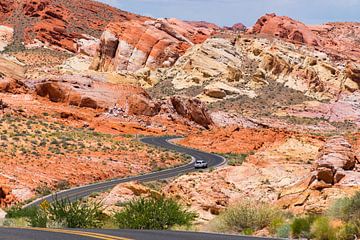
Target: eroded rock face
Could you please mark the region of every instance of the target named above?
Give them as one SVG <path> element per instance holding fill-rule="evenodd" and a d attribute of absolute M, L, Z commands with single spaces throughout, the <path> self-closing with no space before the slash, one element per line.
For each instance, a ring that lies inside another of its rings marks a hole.
<path fill-rule="evenodd" d="M 158 19 L 141 22 L 135 20 L 118 22 L 109 24 L 105 31 L 102 35 L 101 40 L 100 47 L 91 67 L 92 69 L 102 71 L 119 71 L 123 70 L 134 71 L 138 70 L 143 67 L 148 67 L 152 68 L 161 67 L 169 67 L 191 46 L 195 43 L 201 43 L 211 34 L 211 30 L 206 32 L 187 23 L 174 19 Z"/>
<path fill-rule="evenodd" d="M 330 56 L 323 52 L 304 46 L 300 48 L 293 44 L 277 39 L 272 41 L 265 38 L 255 38 L 247 36 L 235 39 L 213 38 L 206 40 L 203 44 L 194 46 L 178 59 L 174 66 L 164 72 L 161 77 L 163 80 L 170 79 L 175 89 L 180 90 L 188 89 L 192 87 L 199 87 L 208 88 L 217 82 L 221 82 L 227 85 L 231 88 L 238 88 L 234 92 L 233 96 L 245 95 L 251 98 L 255 97 L 254 90 L 260 90 L 271 84 L 270 80 L 281 84 L 285 87 L 301 92 L 305 95 L 319 100 L 330 99 L 336 99 L 340 93 L 351 93 L 359 89 L 356 72 L 357 68 L 355 64 L 348 64 L 349 67 L 345 69 L 335 62 L 330 59 Z M 217 98 L 219 94 L 214 95 L 209 93 Z M 211 99 L 202 99 L 211 102 Z"/>
<path fill-rule="evenodd" d="M 153 102 L 147 94 L 142 88 L 124 84 L 123 85 L 98 82 L 90 78 L 79 76 L 65 76 L 67 75 L 56 78 L 39 80 L 34 83 L 34 81 L 27 82 L 28 86 L 34 89 L 37 94 L 42 97 L 47 97 L 50 101 L 67 103 L 74 106 L 98 109 L 109 109 L 115 106 L 119 106 L 123 109 L 128 109 L 128 114 L 141 115 L 155 115 L 158 111 L 159 106 Z"/>
<path fill-rule="evenodd" d="M 349 63 L 346 67 L 346 71 L 345 69 L 348 78 L 355 82 L 359 85 L 360 85 L 360 63 Z"/>
<path fill-rule="evenodd" d="M 0 26 L 0 52 L 4 50 L 5 50 L 5 48 L 13 42 L 14 29 L 10 27 L 6 26 Z"/>
<path fill-rule="evenodd" d="M 352 149 L 352 146 L 341 136 L 330 138 L 320 150 L 317 162 L 316 163 L 316 175 L 318 181 L 323 181 L 328 184 L 334 184 L 339 182 L 347 173 L 343 171 L 350 171 L 354 169 L 358 161 L 356 156 Z"/>
<path fill-rule="evenodd" d="M 314 213 L 322 213 L 331 204 L 333 200 L 340 197 L 340 195 L 347 195 L 355 191 L 359 188 L 360 180 L 360 174 L 357 170 L 358 159 L 352 147 L 344 137 L 340 136 L 336 136 L 327 140 L 325 144 L 320 149 L 315 163 L 315 167 L 311 173 L 297 183 L 285 190 L 281 192 L 278 202 L 281 206 L 296 212 L 306 211 Z"/>
<path fill-rule="evenodd" d="M 14 58 L 9 57 L 5 56 L 0 56 L 0 77 L 3 76 L 4 76 L 18 80 L 21 80 L 25 78 L 26 68 L 25 66 Z"/>
<path fill-rule="evenodd" d="M 199 100 L 195 98 L 186 98 L 178 96 L 175 96 L 170 99 L 172 105 L 176 112 L 177 113 L 181 116 L 186 118 L 206 128 L 209 128 L 213 123 L 212 119 L 207 110 L 206 106 Z"/>

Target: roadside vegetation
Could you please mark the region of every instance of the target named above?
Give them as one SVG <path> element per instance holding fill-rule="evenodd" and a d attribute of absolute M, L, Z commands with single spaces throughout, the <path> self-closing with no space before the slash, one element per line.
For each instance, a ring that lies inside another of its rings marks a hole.
<path fill-rule="evenodd" d="M 165 230 L 177 226 L 191 226 L 197 215 L 187 210 L 179 203 L 173 199 L 158 196 L 149 198 L 140 198 L 124 204 L 122 210 L 115 213 L 111 216 L 104 214 L 104 208 L 101 203 L 90 201 L 85 201 L 79 200 L 72 202 L 67 199 L 61 200 L 56 199 L 51 203 L 44 201 L 39 207 L 23 208 L 17 206 L 7 209 L 6 220 L 3 225 L 16 226 L 20 223 L 24 226 L 47 228 L 97 228 L 108 227 L 125 229 L 142 229 Z"/>
<path fill-rule="evenodd" d="M 266 230 L 270 236 L 276 237 L 296 239 L 334 240 L 354 240 L 360 238 L 360 191 L 352 197 L 339 199 L 334 203 L 327 212 L 321 215 L 313 215 L 295 216 L 274 207 L 268 204 L 262 203 L 253 204 L 253 202 L 248 201 L 240 202 L 228 208 L 210 223 L 211 229 L 218 232 L 234 233 L 238 233 L 246 235 L 251 235 L 257 231 L 262 230 Z"/>
<path fill-rule="evenodd" d="M 143 198 L 130 202 L 126 204 L 124 210 L 115 214 L 115 220 L 119 228 L 126 229 L 141 229 L 162 230 L 166 230 L 171 228 L 177 225 L 180 226 L 187 226 L 191 225 L 196 218 L 196 214 L 188 211 L 183 208 L 179 203 L 172 199 L 168 199 L 163 197 L 152 197 L 147 199 Z"/>
<path fill-rule="evenodd" d="M 56 200 L 52 203 L 44 202 L 38 207 L 23 209 L 19 207 L 13 207 L 7 210 L 7 218 L 4 224 L 13 226 L 20 223 L 24 226 L 60 228 L 107 228 L 160 230 L 177 229 L 196 229 L 193 224 L 197 218 L 197 214 L 188 210 L 176 200 L 157 195 L 147 198 L 139 198 L 123 204 L 121 210 L 114 213 L 110 216 L 104 213 L 104 207 L 99 203 L 91 201 L 80 201 Z M 313 215 L 295 216 L 266 203 L 254 203 L 248 199 L 232 205 L 225 210 L 209 224 L 211 230 L 216 232 L 231 233 L 246 235 L 252 235 L 260 231 L 272 237 L 297 239 L 333 240 L 354 240 L 360 237 L 360 191 L 354 197 L 338 199 L 323 215 Z"/>

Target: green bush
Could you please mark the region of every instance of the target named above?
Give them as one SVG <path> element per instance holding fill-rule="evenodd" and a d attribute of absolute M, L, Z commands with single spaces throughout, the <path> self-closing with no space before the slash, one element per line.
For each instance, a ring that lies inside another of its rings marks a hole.
<path fill-rule="evenodd" d="M 315 219 L 315 217 L 313 216 L 305 216 L 307 217 L 295 218 L 290 226 L 291 230 L 291 235 L 295 238 L 310 238 L 310 234 L 311 226 Z"/>
<path fill-rule="evenodd" d="M 59 226 L 69 228 L 100 228 L 103 224 L 104 216 L 102 213 L 102 206 L 97 203 L 92 203 L 90 202 L 86 203 L 79 200 L 71 203 L 68 199 L 58 200 L 57 199 L 50 203 L 46 202 L 42 203 L 35 213 L 29 217 L 29 222 L 32 227 L 45 227 L 51 225 Z"/>
<path fill-rule="evenodd" d="M 17 218 L 30 217 L 37 213 L 37 208 L 35 207 L 27 208 L 23 208 L 20 206 L 13 206 L 13 207 L 6 209 L 6 218 L 13 218 L 15 219 Z"/>
<path fill-rule="evenodd" d="M 270 227 L 272 223 L 279 222 L 284 217 L 281 211 L 267 204 L 262 203 L 256 204 L 252 202 L 248 201 L 243 201 L 232 206 L 225 210 L 218 218 L 219 226 L 221 225 L 222 231 L 231 231 L 242 232 L 249 229 L 254 230 L 252 231 L 260 230 L 266 227 Z"/>
<path fill-rule="evenodd" d="M 335 219 L 339 219 L 346 223 L 344 227 L 340 229 L 338 239 L 354 239 L 356 235 L 356 237 L 360 237 L 360 192 L 357 192 L 354 196 L 342 198 L 336 201 L 331 207 L 328 212 L 328 215 Z"/>
<path fill-rule="evenodd" d="M 326 217 L 318 217 L 313 223 L 311 227 L 311 234 L 313 237 L 313 239 L 320 240 L 334 240 L 336 239 L 335 234 L 335 230 L 330 224 L 330 222 L 328 218 Z"/>
<path fill-rule="evenodd" d="M 276 230 L 276 237 L 283 238 L 287 238 L 289 237 L 291 232 L 291 228 L 290 224 L 285 224 L 281 226 L 279 226 Z"/>
<path fill-rule="evenodd" d="M 336 239 L 339 240 L 355 240 L 358 235 L 358 234 L 360 231 L 359 227 L 354 224 L 348 223 L 347 223 L 339 229 L 336 235 Z"/>
<path fill-rule="evenodd" d="M 115 220 L 119 228 L 138 229 L 145 229 L 162 230 L 169 229 L 176 225 L 189 225 L 196 219 L 196 214 L 183 209 L 183 207 L 173 199 L 167 199 L 163 197 L 157 198 L 153 197 L 148 199 L 142 198 L 130 202 L 126 204 L 124 210 L 115 214 Z"/>
<path fill-rule="evenodd" d="M 353 197 L 349 198 L 345 197 L 340 199 L 335 202 L 329 210 L 329 215 L 335 218 L 340 219 L 344 221 L 360 221 L 360 192 L 357 192 Z"/>

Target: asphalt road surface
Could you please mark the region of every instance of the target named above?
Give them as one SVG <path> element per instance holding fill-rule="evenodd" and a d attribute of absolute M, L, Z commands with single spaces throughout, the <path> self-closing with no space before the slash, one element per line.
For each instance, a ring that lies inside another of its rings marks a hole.
<path fill-rule="evenodd" d="M 270 238 L 262 238 L 243 236 L 225 235 L 206 233 L 187 232 L 165 231 L 154 231 L 120 230 L 81 230 L 59 229 L 16 228 L 0 228 L 0 240 L 15 240 L 92 240 L 96 239 L 111 240 L 267 240 Z"/>
<path fill-rule="evenodd" d="M 120 183 L 123 183 L 133 181 L 146 182 L 165 179 L 178 176 L 190 172 L 195 171 L 194 167 L 193 162 L 186 165 L 170 169 L 138 176 L 116 179 L 109 181 L 78 187 L 63 191 L 50 195 L 38 199 L 24 206 L 27 207 L 37 206 L 46 199 L 49 202 L 53 201 L 55 196 L 59 200 L 68 198 L 71 202 L 82 198 L 90 196 L 92 193 L 105 191 L 111 189 Z M 150 145 L 163 148 L 192 156 L 194 160 L 202 159 L 208 161 L 208 167 L 216 167 L 220 166 L 226 162 L 224 158 L 220 156 L 180 146 L 169 142 L 169 141 L 178 137 L 148 137 L 140 139 L 142 142 Z"/>

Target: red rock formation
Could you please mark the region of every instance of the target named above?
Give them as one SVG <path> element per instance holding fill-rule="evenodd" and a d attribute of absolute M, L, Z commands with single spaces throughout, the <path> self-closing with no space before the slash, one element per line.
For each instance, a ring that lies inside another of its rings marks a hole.
<path fill-rule="evenodd" d="M 238 32 L 246 31 L 247 27 L 243 24 L 241 23 L 237 23 L 232 26 L 230 27 L 225 27 L 226 31 L 227 30 Z"/>
<path fill-rule="evenodd" d="M 158 20 L 140 21 L 136 20 L 117 22 L 109 24 L 105 31 L 102 35 L 101 40 L 100 47 L 91 67 L 91 69 L 102 71 L 119 71 L 123 70 L 134 71 L 146 66 L 151 68 L 171 66 L 187 49 L 195 43 L 200 43 L 207 39 L 209 35 L 213 32 L 209 29 L 197 28 L 185 22 L 175 19 L 156 19 Z"/>
<path fill-rule="evenodd" d="M 175 96 L 171 98 L 171 102 L 173 107 L 178 114 L 190 120 L 195 122 L 200 125 L 206 128 L 209 128 L 212 124 L 213 126 L 213 121 L 207 110 L 207 109 L 203 103 L 199 100 L 194 98 L 193 99 L 183 98 L 179 96 Z"/>
<path fill-rule="evenodd" d="M 153 115 L 157 114 L 156 110 L 158 106 L 152 102 L 150 98 L 142 88 L 124 84 L 114 84 L 95 81 L 89 78 L 78 76 L 61 76 L 48 79 L 39 80 L 35 82 L 31 80 L 26 84 L 35 89 L 36 94 L 42 97 L 46 97 L 53 102 L 58 102 L 67 103 L 74 106 L 97 109 L 109 109 L 115 106 L 119 106 L 123 109 L 127 108 L 131 109 L 134 115 Z M 137 96 L 142 101 L 128 101 L 129 98 L 136 99 Z M 147 106 L 144 104 L 150 104 Z"/>
<path fill-rule="evenodd" d="M 250 29 L 249 28 L 248 33 L 253 34 L 268 34 L 273 36 L 282 38 L 290 40 L 296 42 L 303 43 L 315 46 L 319 46 L 319 40 L 315 34 L 304 24 L 300 22 L 294 20 L 288 17 L 282 16 L 277 16 L 274 14 L 267 14 L 259 19 L 255 25 Z"/>
<path fill-rule="evenodd" d="M 7 187 L 3 186 L 0 186 L 0 208 L 4 208 L 10 205 L 11 204 L 16 202 L 16 201 L 15 197 L 11 194 L 11 189 Z"/>
<path fill-rule="evenodd" d="M 22 1 L 6 0 L 0 0 L 0 24 L 10 25 L 17 29 L 15 39 L 16 43 L 23 42 L 27 44 L 32 43 L 37 39 L 46 44 L 66 49 L 73 52 L 77 51 L 76 44 L 78 39 L 87 38 L 83 35 L 88 35 L 99 38 L 106 25 L 113 21 L 127 21 L 132 19 L 136 19 L 144 21 L 150 18 L 148 18 L 125 12 L 95 1 L 87 0 L 26 0 Z"/>
<path fill-rule="evenodd" d="M 360 23 L 353 23 L 349 22 L 343 23 L 340 22 L 336 23 L 328 23 L 321 25 L 314 26 L 306 25 L 300 22 L 285 16 L 277 16 L 274 14 L 267 14 L 259 19 L 255 25 L 246 32 L 250 34 L 262 34 L 282 38 L 294 42 L 306 44 L 320 48 L 327 53 L 332 56 L 335 60 L 348 59 L 355 61 L 359 61 L 360 57 Z"/>

